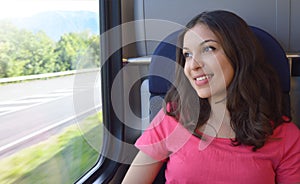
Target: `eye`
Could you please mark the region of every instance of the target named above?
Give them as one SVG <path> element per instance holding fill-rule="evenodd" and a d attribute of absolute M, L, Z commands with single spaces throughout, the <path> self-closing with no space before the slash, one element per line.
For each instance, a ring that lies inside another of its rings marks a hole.
<path fill-rule="evenodd" d="M 212 46 L 207 46 L 203 48 L 203 52 L 208 52 L 216 50 L 216 48 Z"/>
<path fill-rule="evenodd" d="M 189 52 L 184 52 L 183 54 L 184 58 L 187 58 L 192 57 L 192 54 Z"/>

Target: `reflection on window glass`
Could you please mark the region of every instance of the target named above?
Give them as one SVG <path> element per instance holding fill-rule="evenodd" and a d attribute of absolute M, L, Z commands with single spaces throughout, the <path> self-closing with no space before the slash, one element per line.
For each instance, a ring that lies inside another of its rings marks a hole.
<path fill-rule="evenodd" d="M 100 86 L 100 63 L 99 6 L 97 0 L 15 0 L 2 2 L 0 8 L 0 166 L 0 183 L 73 183 L 97 163 L 102 144 L 102 116 Z"/>

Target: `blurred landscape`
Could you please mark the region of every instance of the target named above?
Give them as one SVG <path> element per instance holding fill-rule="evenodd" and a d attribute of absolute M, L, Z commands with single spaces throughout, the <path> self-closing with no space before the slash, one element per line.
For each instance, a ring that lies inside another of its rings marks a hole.
<path fill-rule="evenodd" d="M 19 28 L 26 29 L 31 31 L 35 33 L 42 30 L 51 38 L 55 41 L 58 41 L 61 35 L 65 33 L 74 32 L 89 31 L 93 34 L 99 34 L 99 27 L 98 14 L 94 12 L 88 11 L 47 11 L 45 12 L 39 13 L 30 17 L 18 18 L 9 19 L 13 24 Z"/>
<path fill-rule="evenodd" d="M 45 11 L 28 17 L 0 19 L 0 78 L 5 78 L 49 73 L 90 68 L 94 68 L 99 66 L 100 39 L 99 32 L 99 22 L 98 13 L 89 11 Z"/>

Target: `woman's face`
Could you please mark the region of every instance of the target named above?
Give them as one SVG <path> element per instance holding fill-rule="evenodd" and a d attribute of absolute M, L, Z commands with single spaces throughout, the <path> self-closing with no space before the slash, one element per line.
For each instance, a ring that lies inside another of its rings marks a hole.
<path fill-rule="evenodd" d="M 209 98 L 209 100 L 215 102 L 220 101 L 226 98 L 226 89 L 232 80 L 234 75 L 234 70 L 229 60 L 225 54 L 220 42 L 214 33 L 205 25 L 201 24 L 197 24 L 192 28 L 185 33 L 183 43 L 183 54 L 185 58 L 186 62 L 184 68 L 184 72 L 186 76 L 189 80 L 192 86 L 196 91 L 199 97 L 204 98 Z"/>

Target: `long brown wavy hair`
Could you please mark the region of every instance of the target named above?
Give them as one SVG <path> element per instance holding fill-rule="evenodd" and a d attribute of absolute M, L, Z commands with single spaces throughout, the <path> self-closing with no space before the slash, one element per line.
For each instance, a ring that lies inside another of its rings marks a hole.
<path fill-rule="evenodd" d="M 220 41 L 220 43 L 234 70 L 234 77 L 227 89 L 227 108 L 230 114 L 231 120 L 230 124 L 236 135 L 236 138 L 232 140 L 233 145 L 238 145 L 242 144 L 252 146 L 254 151 L 263 146 L 270 135 L 272 135 L 275 128 L 284 122 L 282 118 L 283 112 L 280 86 L 278 76 L 270 65 L 265 61 L 264 52 L 253 32 L 244 20 L 235 14 L 231 12 L 220 10 L 204 12 L 195 17 L 187 24 L 185 29 L 179 37 L 177 46 L 176 71 L 176 78 L 174 83 L 166 95 L 165 100 L 166 104 L 170 104 L 170 107 L 164 107 L 165 112 L 169 115 L 174 117 L 184 126 L 189 130 L 193 132 L 206 123 L 210 116 L 211 110 L 211 106 L 207 99 L 200 98 L 197 94 L 184 74 L 183 69 L 185 65 L 185 60 L 182 53 L 183 39 L 186 32 L 198 24 L 206 25 L 217 37 Z"/>

